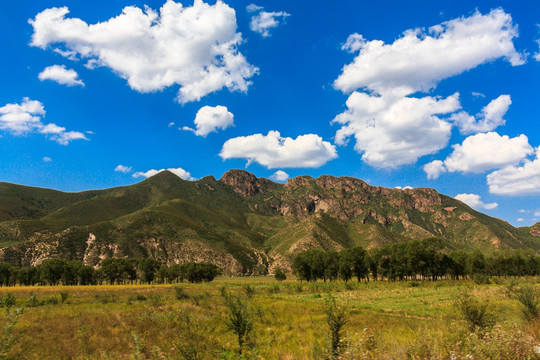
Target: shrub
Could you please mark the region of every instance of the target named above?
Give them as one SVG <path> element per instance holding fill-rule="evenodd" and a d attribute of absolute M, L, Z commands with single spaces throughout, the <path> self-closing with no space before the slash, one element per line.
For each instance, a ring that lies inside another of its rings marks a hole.
<path fill-rule="evenodd" d="M 6 311 L 9 312 L 10 308 L 15 305 L 16 301 L 16 297 L 10 292 L 8 292 L 1 300 L 2 306 L 6 307 Z"/>
<path fill-rule="evenodd" d="M 181 286 L 176 285 L 176 286 L 173 287 L 175 294 L 175 298 L 178 300 L 184 300 L 189 299 L 190 296 L 186 293 L 184 288 Z"/>
<path fill-rule="evenodd" d="M 278 266 L 275 270 L 274 275 L 275 279 L 279 281 L 283 281 L 287 279 L 286 275 L 283 270 L 279 267 Z"/>
<path fill-rule="evenodd" d="M 490 279 L 489 275 L 481 273 L 477 273 L 473 275 L 473 280 L 476 284 L 481 285 L 486 284 L 490 284 Z"/>
<path fill-rule="evenodd" d="M 230 330 L 237 336 L 238 344 L 238 353 L 242 354 L 243 345 L 253 328 L 253 314 L 249 307 L 248 301 L 243 299 L 239 296 L 232 296 L 227 294 L 225 299 L 228 310 L 228 314 L 225 322 L 229 330 Z"/>
<path fill-rule="evenodd" d="M 30 296 L 27 301 L 27 306 L 31 307 L 35 307 L 43 305 L 44 302 L 38 299 L 36 292 L 32 292 Z"/>
<path fill-rule="evenodd" d="M 494 325 L 495 321 L 494 314 L 489 308 L 489 303 L 486 301 L 482 302 L 468 294 L 464 292 L 459 297 L 456 304 L 462 316 L 467 323 L 472 332 L 479 330 L 481 331 L 489 327 Z"/>
<path fill-rule="evenodd" d="M 61 304 L 64 304 L 67 300 L 69 297 L 69 292 L 65 291 L 61 291 L 59 295 L 60 295 L 60 300 Z"/>
<path fill-rule="evenodd" d="M 243 289 L 246 294 L 247 297 L 249 298 L 254 297 L 252 296 L 256 294 L 256 289 L 252 286 L 250 284 L 246 284 Z"/>

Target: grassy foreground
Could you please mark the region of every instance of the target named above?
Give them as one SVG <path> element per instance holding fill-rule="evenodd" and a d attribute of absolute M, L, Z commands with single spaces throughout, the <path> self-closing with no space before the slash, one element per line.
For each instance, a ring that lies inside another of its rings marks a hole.
<path fill-rule="evenodd" d="M 16 299 L 15 305 L 8 309 L 0 309 L 0 359 L 307 359 L 322 359 L 330 357 L 326 308 L 330 297 L 334 298 L 339 307 L 346 307 L 347 322 L 344 327 L 340 359 L 492 359 L 540 359 L 540 320 L 525 321 L 518 302 L 510 295 L 512 287 L 532 286 L 539 289 L 538 279 L 502 280 L 495 284 L 479 285 L 464 281 L 415 282 L 368 282 L 301 283 L 292 279 L 279 283 L 271 277 L 219 278 L 211 283 L 175 285 L 183 289 L 178 291 L 171 285 L 152 285 L 25 287 L 0 288 L 0 297 L 12 292 Z M 496 325 L 482 332 L 471 332 L 455 302 L 464 292 L 483 302 L 489 302 L 489 310 L 495 314 Z M 247 339 L 243 354 L 238 356 L 238 338 L 227 328 L 226 321 L 229 309 L 223 293 L 241 297 L 253 321 L 253 329 Z M 23 314 L 16 315 L 16 308 L 23 308 Z M 65 296 L 62 304 L 60 293 Z"/>

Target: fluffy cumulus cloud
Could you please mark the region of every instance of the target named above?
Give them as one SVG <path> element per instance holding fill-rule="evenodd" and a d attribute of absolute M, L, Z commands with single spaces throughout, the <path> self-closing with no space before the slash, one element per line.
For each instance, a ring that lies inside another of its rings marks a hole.
<path fill-rule="evenodd" d="M 251 83 L 249 79 L 259 70 L 248 63 L 244 56 L 239 52 L 238 47 L 242 42 L 241 34 L 237 33 L 236 12 L 221 0 L 210 6 L 201 0 L 195 0 L 192 6 L 185 7 L 180 3 L 168 0 L 158 12 L 148 7 L 141 9 L 135 6 L 125 7 L 120 15 L 95 24 L 88 24 L 79 18 L 65 18 L 69 11 L 68 7 L 57 7 L 46 9 L 29 21 L 34 31 L 32 36 L 31 45 L 45 49 L 49 48 L 70 59 L 81 58 L 87 60 L 86 67 L 93 68 L 99 66 L 107 67 L 126 80 L 131 88 L 140 92 L 148 92 L 157 91 L 176 84 L 181 86 L 178 93 L 178 101 L 182 103 L 198 100 L 209 93 L 225 88 L 229 90 L 246 92 Z"/>
<path fill-rule="evenodd" d="M 474 194 L 463 193 L 455 196 L 455 200 L 456 199 L 464 203 L 473 208 L 478 210 L 482 209 L 489 210 L 494 209 L 499 205 L 496 203 L 485 203 L 481 200 L 481 196 Z"/>
<path fill-rule="evenodd" d="M 270 176 L 270 179 L 277 181 L 284 182 L 289 178 L 289 174 L 281 170 L 279 170 Z"/>
<path fill-rule="evenodd" d="M 362 160 L 375 167 L 388 168 L 394 168 L 401 165 L 413 163 L 421 156 L 434 153 L 447 146 L 452 126 L 438 115 L 453 113 L 460 108 L 458 93 L 443 99 L 432 97 L 419 98 L 394 96 L 388 94 L 380 96 L 372 95 L 360 92 L 353 92 L 346 102 L 348 109 L 336 117 L 333 122 L 342 125 L 335 135 L 337 145 L 345 145 L 350 137 L 354 136 L 356 141 L 355 148 L 359 153 L 363 153 Z"/>
<path fill-rule="evenodd" d="M 453 151 L 444 161 L 436 160 L 423 167 L 429 178 L 437 178 L 441 173 L 446 172 L 481 173 L 488 170 L 497 169 L 511 165 L 517 164 L 529 155 L 533 153 L 533 148 L 528 144 L 528 139 L 524 134 L 510 139 L 507 135 L 502 136 L 494 132 L 482 133 L 470 136 L 465 139 L 462 144 L 453 145 Z"/>
<path fill-rule="evenodd" d="M 367 41 L 359 34 L 352 34 L 344 46 L 344 50 L 359 51 L 353 62 L 344 67 L 341 74 L 334 82 L 335 87 L 345 92 L 351 92 L 361 87 L 379 93 L 391 92 L 406 95 L 419 91 L 427 91 L 434 87 L 441 80 L 474 68 L 479 65 L 503 57 L 513 65 L 524 64 L 524 57 L 515 50 L 512 40 L 519 34 L 512 22 L 512 18 L 501 9 L 496 9 L 485 15 L 477 12 L 471 16 L 454 19 L 432 27 L 425 31 L 421 29 L 406 30 L 402 37 L 389 44 L 379 40 Z"/>
<path fill-rule="evenodd" d="M 248 159 L 247 165 L 256 162 L 268 168 L 319 167 L 338 156 L 335 146 L 315 134 L 300 135 L 295 139 L 288 137 L 282 137 L 278 131 L 270 131 L 267 135 L 257 134 L 233 138 L 226 141 L 219 155 L 224 159 L 239 158 Z"/>
<path fill-rule="evenodd" d="M 509 166 L 491 173 L 487 177 L 487 181 L 490 193 L 501 195 L 540 195 L 540 146 L 536 150 L 536 158 L 533 160 L 525 159 L 522 165 Z"/>
<path fill-rule="evenodd" d="M 334 82 L 334 87 L 346 93 L 351 93 L 347 101 L 347 110 L 336 117 L 333 122 L 342 125 L 336 133 L 336 144 L 345 145 L 351 136 L 356 139 L 355 150 L 362 154 L 362 160 L 374 167 L 393 168 L 416 162 L 420 157 L 437 152 L 447 146 L 453 125 L 457 126 L 465 133 L 489 131 L 504 123 L 504 116 L 511 102 L 509 95 L 502 95 L 487 105 L 476 118 L 463 111 L 456 113 L 462 109 L 457 93 L 446 98 L 412 96 L 417 92 L 427 92 L 433 88 L 443 79 L 460 74 L 481 64 L 500 58 L 505 58 L 513 65 L 524 64 L 524 57 L 515 50 L 513 40 L 518 34 L 510 16 L 501 9 L 496 9 L 485 15 L 479 13 L 445 22 L 425 30 L 415 29 L 405 31 L 402 37 L 389 44 L 378 40 L 368 41 L 360 34 L 351 34 L 341 49 L 357 54 L 352 63 L 344 66 L 342 72 Z M 428 171 L 435 177 L 445 170 L 439 163 L 429 164 Z"/>
<path fill-rule="evenodd" d="M 196 135 L 205 137 L 212 132 L 217 132 L 217 128 L 224 130 L 234 124 L 234 115 L 228 111 L 227 107 L 218 105 L 214 107 L 208 106 L 201 107 L 197 113 L 194 122 L 196 128 L 194 129 L 187 127 L 183 127 L 183 130 L 193 131 Z"/>
<path fill-rule="evenodd" d="M 435 160 L 427 164 L 425 164 L 423 168 L 426 174 L 428 179 L 436 179 L 443 173 L 447 171 L 443 161 L 439 160 Z"/>
<path fill-rule="evenodd" d="M 505 120 L 503 118 L 512 102 L 510 95 L 502 95 L 491 101 L 487 106 L 486 105 L 476 117 L 470 115 L 464 111 L 454 114 L 451 118 L 458 127 L 462 134 L 468 134 L 491 131 L 497 128 L 497 127 L 505 124 Z"/>
<path fill-rule="evenodd" d="M 75 131 L 66 131 L 66 128 L 57 125 L 53 123 L 45 124 L 41 121 L 46 113 L 43 104 L 36 100 L 32 100 L 28 98 L 24 98 L 20 104 L 7 104 L 0 108 L 0 130 L 6 131 L 18 136 L 33 133 L 40 133 L 45 135 L 50 139 L 62 145 L 66 145 L 74 140 L 88 140 L 83 133 Z"/>
<path fill-rule="evenodd" d="M 250 23 L 250 28 L 251 30 L 260 34 L 264 37 L 270 37 L 270 30 L 277 27 L 280 23 L 284 22 L 286 18 L 291 15 L 286 12 L 282 11 L 276 12 L 271 12 L 263 11 L 263 7 L 252 4 L 247 6 L 247 11 L 256 13 L 252 17 Z"/>
<path fill-rule="evenodd" d="M 45 68 L 40 74 L 39 72 L 38 78 L 42 81 L 46 80 L 50 80 L 58 83 L 63 85 L 72 86 L 84 86 L 84 82 L 78 78 L 78 75 L 76 71 L 72 69 L 66 69 L 65 65 L 54 65 Z"/>
<path fill-rule="evenodd" d="M 128 173 L 132 172 L 132 167 L 119 164 L 114 170 L 115 172 Z"/>
<path fill-rule="evenodd" d="M 172 173 L 185 180 L 189 180 L 192 181 L 197 179 L 193 177 L 192 177 L 190 173 L 182 168 L 169 168 L 167 169 L 161 169 L 159 170 L 151 169 L 145 172 L 135 172 L 135 173 L 131 175 L 135 178 L 141 177 L 148 178 L 153 176 L 159 173 L 164 171 L 168 171 Z"/>
<path fill-rule="evenodd" d="M 42 158 L 42 161 L 46 163 L 51 162 L 52 162 L 52 158 L 46 156 Z"/>

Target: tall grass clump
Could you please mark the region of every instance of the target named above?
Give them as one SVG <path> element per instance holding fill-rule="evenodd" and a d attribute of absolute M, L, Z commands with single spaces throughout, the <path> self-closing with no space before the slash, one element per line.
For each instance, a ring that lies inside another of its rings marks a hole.
<path fill-rule="evenodd" d="M 522 312 L 524 316 L 527 321 L 533 321 L 538 319 L 540 314 L 540 296 L 538 290 L 530 286 L 526 286 L 514 291 L 514 296 L 516 300 L 520 303 Z"/>

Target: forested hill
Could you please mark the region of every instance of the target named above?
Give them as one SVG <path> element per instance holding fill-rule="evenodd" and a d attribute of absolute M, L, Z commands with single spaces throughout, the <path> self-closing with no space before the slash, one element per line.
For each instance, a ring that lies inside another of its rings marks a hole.
<path fill-rule="evenodd" d="M 293 256 L 307 249 L 338 250 L 355 246 L 371 248 L 413 239 L 440 238 L 448 249 L 478 249 L 489 252 L 499 249 L 540 249 L 540 224 L 527 228 L 515 228 L 506 222 L 478 212 L 459 201 L 427 188 L 398 190 L 372 186 L 359 179 L 324 175 L 316 179 L 309 176 L 295 177 L 282 184 L 259 178 L 243 170 L 229 170 L 217 181 L 212 175 L 196 181 L 186 181 L 169 172 L 165 171 L 134 185 L 103 190 L 73 193 L 0 183 L 0 261 L 7 261 L 17 265 L 36 265 L 48 258 L 61 258 L 69 260 L 83 260 L 86 265 L 95 266 L 108 257 L 153 258 L 168 264 L 191 262 L 211 262 L 230 274 L 263 273 L 279 266 L 289 270 Z"/>

